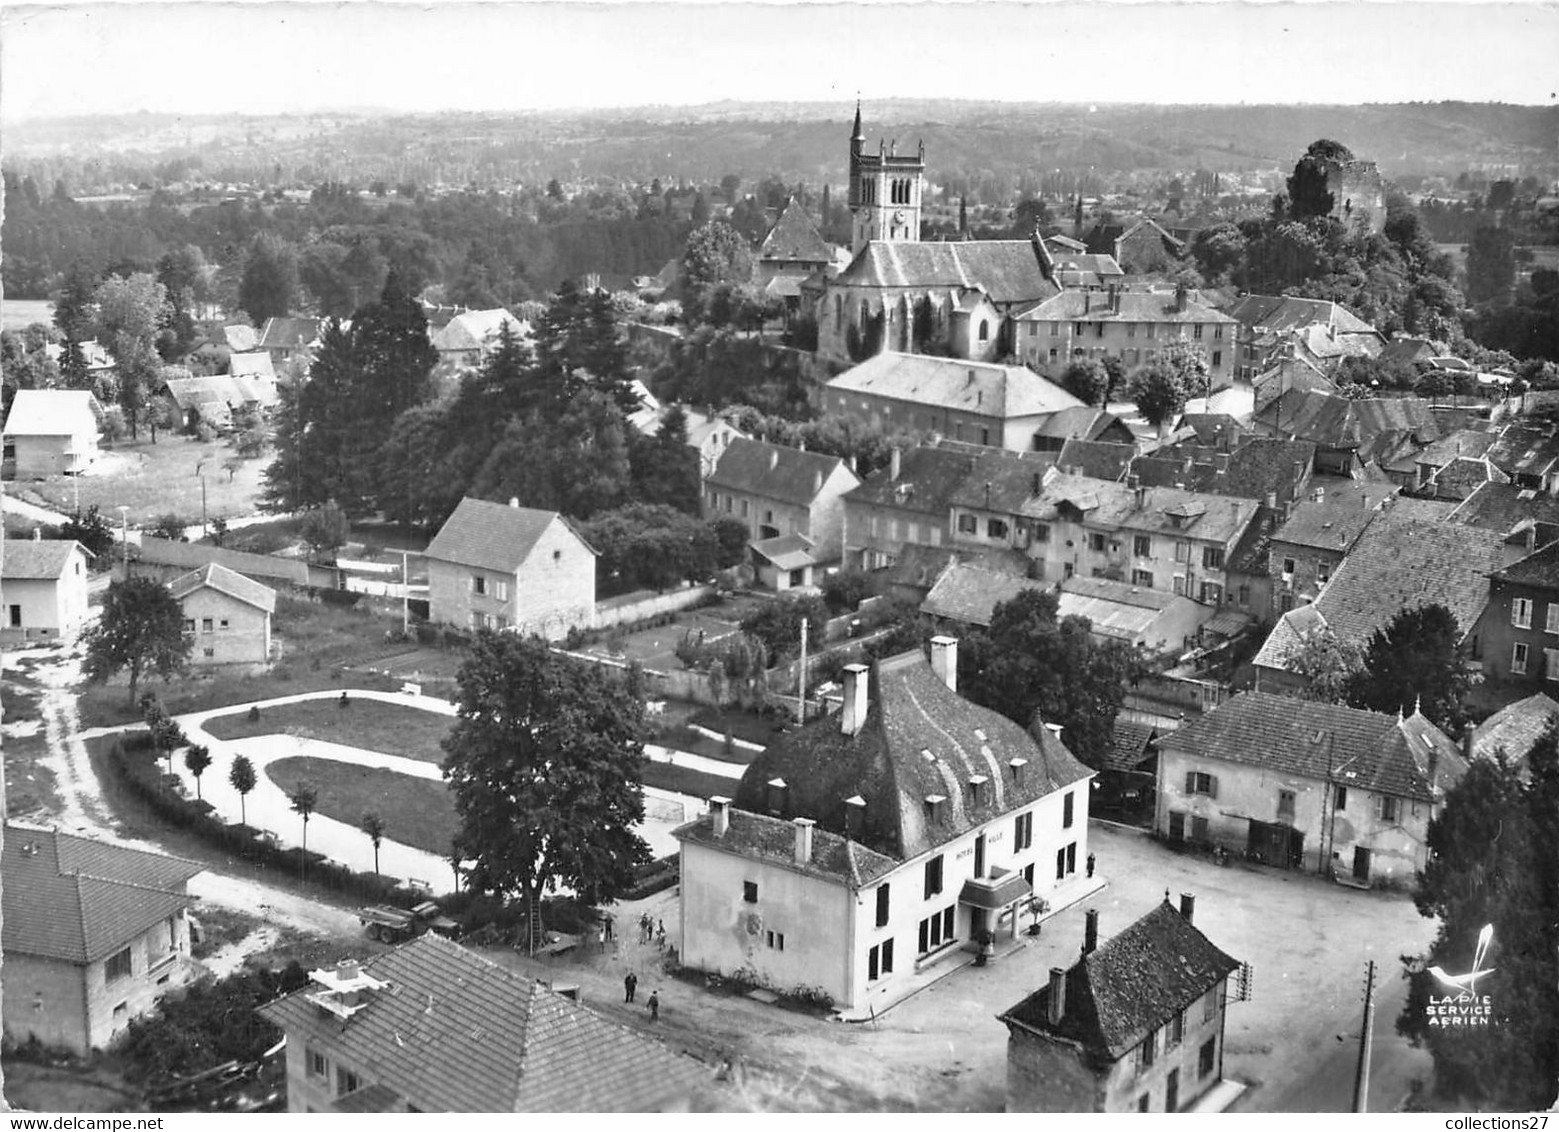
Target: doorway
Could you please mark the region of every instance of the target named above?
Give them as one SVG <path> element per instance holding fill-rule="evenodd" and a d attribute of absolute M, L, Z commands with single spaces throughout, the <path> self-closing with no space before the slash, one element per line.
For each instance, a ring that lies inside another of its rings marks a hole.
<path fill-rule="evenodd" d="M 1369 849 L 1357 846 L 1354 851 L 1352 874 L 1354 879 L 1361 882 L 1368 882 L 1370 878 L 1371 854 Z"/>

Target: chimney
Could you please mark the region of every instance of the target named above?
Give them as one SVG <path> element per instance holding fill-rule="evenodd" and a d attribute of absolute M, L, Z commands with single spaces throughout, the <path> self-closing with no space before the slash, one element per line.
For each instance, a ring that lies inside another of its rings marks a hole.
<path fill-rule="evenodd" d="M 779 451 L 777 447 L 772 447 L 769 454 L 769 467 L 771 471 L 776 468 L 779 458 Z"/>
<path fill-rule="evenodd" d="M 1268 509 L 1275 511 L 1277 508 L 1277 495 L 1276 491 L 1269 491 L 1266 493 L 1265 504 Z"/>
<path fill-rule="evenodd" d="M 864 798 L 857 794 L 844 800 L 844 837 L 848 841 L 863 820 L 866 803 Z"/>
<path fill-rule="evenodd" d="M 1059 1026 L 1065 1016 L 1066 999 L 1066 970 L 1054 966 L 1050 971 L 1049 987 L 1048 1020 L 1051 1026 Z"/>
<path fill-rule="evenodd" d="M 1089 909 L 1085 914 L 1085 935 L 1082 950 L 1083 955 L 1090 954 L 1097 949 L 1098 941 L 1098 926 L 1099 914 L 1096 909 Z"/>
<path fill-rule="evenodd" d="M 1061 741 L 1062 733 L 1064 725 L 1058 723 L 1046 722 L 1042 725 L 1049 731 L 1057 741 Z"/>
<path fill-rule="evenodd" d="M 510 508 L 519 509 L 520 505 L 518 497 L 510 497 L 508 504 Z"/>
<path fill-rule="evenodd" d="M 952 691 L 957 692 L 957 659 L 958 639 L 948 636 L 939 636 L 931 638 L 931 663 L 934 673 Z"/>
<path fill-rule="evenodd" d="M 356 959 L 344 958 L 337 961 L 336 970 L 337 981 L 348 982 L 355 980 L 361 971 Z"/>
<path fill-rule="evenodd" d="M 1043 479 L 1041 473 L 1035 472 L 1032 478 L 1032 495 L 1037 497 L 1041 494 L 1043 485 Z"/>
<path fill-rule="evenodd" d="M 1021 757 L 1015 757 L 1008 761 L 1012 776 L 1015 785 L 1022 785 L 1025 777 L 1025 770 L 1028 760 Z"/>
<path fill-rule="evenodd" d="M 813 829 L 816 823 L 812 819 L 804 818 L 796 818 L 793 822 L 795 832 L 794 837 L 794 860 L 797 865 L 806 865 L 810 863 L 813 843 Z"/>
<path fill-rule="evenodd" d="M 1461 743 L 1461 751 L 1464 759 L 1469 762 L 1472 760 L 1474 751 L 1474 728 L 1469 725 L 1464 732 Z"/>
<path fill-rule="evenodd" d="M 1188 307 L 1188 301 L 1189 297 L 1188 290 L 1185 285 L 1182 283 L 1177 286 L 1175 294 L 1175 305 L 1177 313 L 1185 313 Z"/>
<path fill-rule="evenodd" d="M 1437 787 L 1437 775 L 1439 759 L 1439 754 L 1438 749 L 1431 747 L 1428 758 L 1428 775 L 1430 788 L 1433 792 Z"/>
<path fill-rule="evenodd" d="M 767 786 L 767 804 L 771 816 L 783 816 L 788 798 L 788 785 L 783 778 L 777 777 L 768 781 Z"/>
<path fill-rule="evenodd" d="M 718 838 L 723 838 L 729 831 L 729 808 L 732 802 L 729 797 L 715 795 L 709 798 L 709 812 L 712 818 L 713 835 Z"/>
<path fill-rule="evenodd" d="M 890 481 L 896 482 L 900 479 L 901 473 L 901 449 L 895 445 L 891 450 L 890 455 Z"/>
<path fill-rule="evenodd" d="M 1195 895 L 1188 893 L 1181 893 L 1180 912 L 1182 917 L 1188 924 L 1192 924 L 1194 920 L 1195 902 Z"/>
<path fill-rule="evenodd" d="M 864 665 L 853 664 L 845 666 L 843 674 L 843 705 L 840 717 L 841 734 L 854 736 L 864 724 L 868 706 L 867 698 L 869 669 Z"/>

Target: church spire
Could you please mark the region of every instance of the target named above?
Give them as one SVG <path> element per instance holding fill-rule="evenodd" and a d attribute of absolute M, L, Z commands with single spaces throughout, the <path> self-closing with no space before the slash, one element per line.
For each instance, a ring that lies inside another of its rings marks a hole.
<path fill-rule="evenodd" d="M 852 139 L 857 139 L 864 140 L 861 117 L 861 109 L 860 100 L 858 99 L 855 113 L 852 136 Z"/>

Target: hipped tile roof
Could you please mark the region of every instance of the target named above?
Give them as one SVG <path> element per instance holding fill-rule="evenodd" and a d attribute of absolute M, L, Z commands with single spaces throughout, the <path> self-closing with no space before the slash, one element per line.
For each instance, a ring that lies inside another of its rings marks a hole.
<path fill-rule="evenodd" d="M 733 439 L 721 455 L 706 483 L 800 506 L 810 506 L 833 475 L 843 467 L 847 477 L 846 491 L 860 482 L 839 457 L 748 439 Z"/>
<path fill-rule="evenodd" d="M 1086 407 L 1076 396 L 1025 367 L 973 362 L 968 360 L 884 351 L 827 382 L 829 391 L 878 396 L 894 400 L 1008 420 Z"/>
<path fill-rule="evenodd" d="M 561 522 L 578 539 L 578 534 L 558 512 L 513 506 L 465 497 L 440 529 L 425 553 L 426 558 L 454 564 L 512 574 L 524 564 L 538 540 L 554 522 Z M 581 538 L 581 544 L 590 549 Z"/>

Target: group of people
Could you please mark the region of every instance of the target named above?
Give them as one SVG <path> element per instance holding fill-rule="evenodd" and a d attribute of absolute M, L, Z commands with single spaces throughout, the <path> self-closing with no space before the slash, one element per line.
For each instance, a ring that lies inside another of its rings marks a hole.
<path fill-rule="evenodd" d="M 624 977 L 625 997 L 625 1003 L 631 1004 L 635 1001 L 636 989 L 638 981 L 637 975 L 630 970 Z M 652 990 L 645 1004 L 649 1012 L 651 1022 L 658 1021 L 659 1005 L 658 990 Z"/>
<path fill-rule="evenodd" d="M 660 949 L 665 950 L 666 932 L 663 920 L 658 920 L 645 911 L 640 918 L 640 944 L 648 944 L 654 941 Z"/>

